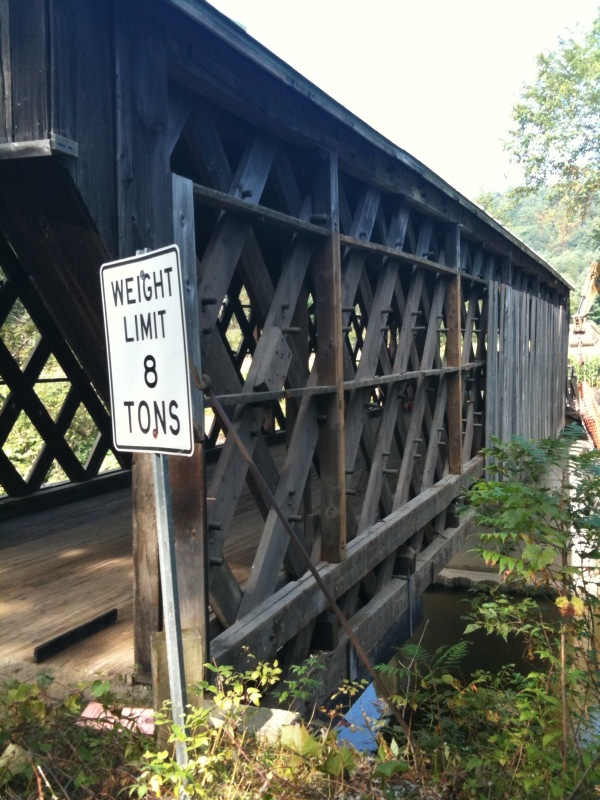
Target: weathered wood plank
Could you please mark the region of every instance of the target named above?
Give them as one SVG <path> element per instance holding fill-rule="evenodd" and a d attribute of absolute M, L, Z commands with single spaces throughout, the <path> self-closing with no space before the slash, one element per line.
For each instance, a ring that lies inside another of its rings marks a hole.
<path fill-rule="evenodd" d="M 447 379 L 443 376 L 441 376 L 437 392 L 431 427 L 421 482 L 421 490 L 428 488 L 433 484 L 436 466 L 440 447 L 446 434 L 444 423 L 444 417 L 446 412 L 447 398 Z"/>
<path fill-rule="evenodd" d="M 9 7 L 10 16 L 9 25 L 11 44 L 11 72 L 13 137 L 16 142 L 49 138 L 48 78 L 48 18 L 45 0 L 32 0 L 28 3 L 10 2 Z"/>
<path fill-rule="evenodd" d="M 392 299 L 397 279 L 398 267 L 389 259 L 380 274 L 375 294 L 370 303 L 368 310 L 370 323 L 368 327 L 362 349 L 360 362 L 355 376 L 356 380 L 372 377 L 376 371 L 380 356 L 386 358 L 383 332 L 387 327 L 387 320 L 390 316 Z M 351 395 L 348 404 L 346 423 L 346 469 L 349 473 L 353 471 L 366 417 L 365 406 L 368 401 L 368 393 L 357 391 Z M 388 233 L 388 238 L 399 246 L 403 245 L 408 222 L 408 210 L 401 208 L 395 212 Z"/>
<path fill-rule="evenodd" d="M 203 680 L 203 665 L 208 659 L 208 607 L 206 497 L 203 443 L 204 431 L 204 408 L 202 394 L 195 377 L 202 375 L 196 247 L 195 236 L 193 182 L 173 174 L 172 181 L 173 235 L 180 250 L 183 289 L 186 317 L 188 349 L 190 361 L 195 450 L 190 459 L 172 459 L 169 472 L 175 536 L 175 550 L 181 625 L 197 637 L 197 659 L 186 667 L 186 679 L 192 683 Z"/>
<path fill-rule="evenodd" d="M 482 458 L 475 458 L 465 468 L 462 475 L 449 475 L 380 522 L 358 535 L 348 544 L 346 559 L 338 564 L 320 565 L 321 576 L 335 596 L 339 597 L 404 543 L 411 535 L 430 521 L 482 473 Z M 276 652 L 305 626 L 307 621 L 326 609 L 327 601 L 319 591 L 312 576 L 308 574 L 298 581 L 286 585 L 256 608 L 252 615 L 239 620 L 213 640 L 210 654 L 218 663 L 229 664 L 239 659 L 241 644 L 247 645 L 252 653 L 261 658 L 272 652 Z"/>
<path fill-rule="evenodd" d="M 164 120 L 165 111 L 168 107 L 168 77 L 163 35 L 153 23 L 153 15 L 141 17 L 136 13 L 132 3 L 121 3 L 115 9 L 115 55 L 117 74 L 117 187 L 119 256 L 131 256 L 138 249 L 159 247 L 171 243 L 173 234 L 171 175 Z M 151 635 L 161 627 L 160 586 L 153 491 L 152 456 L 137 453 L 133 460 L 132 490 L 134 579 L 134 625 L 135 657 L 137 668 L 144 674 L 151 673 Z M 143 38 L 148 46 L 140 50 L 135 44 Z"/>
<path fill-rule="evenodd" d="M 319 426 L 318 447 L 321 481 L 321 553 L 324 560 L 336 562 L 344 558 L 347 537 L 346 522 L 345 461 L 343 361 L 341 257 L 339 235 L 339 181 L 337 155 L 330 154 L 327 166 L 327 178 L 323 203 L 330 224 L 330 238 L 320 249 L 312 269 L 314 291 L 317 334 L 317 342 L 315 366 L 320 381 L 336 387 L 335 393 L 327 396 L 320 401 L 319 413 L 325 416 L 324 422 Z"/>
<path fill-rule="evenodd" d="M 290 517 L 296 517 L 302 498 L 302 493 L 298 491 L 298 487 L 303 487 L 307 480 L 318 438 L 317 414 L 314 402 L 307 396 L 301 402 L 286 459 L 281 471 L 275 498 L 279 507 Z M 289 542 L 287 535 L 276 511 L 272 508 L 269 512 L 238 613 L 238 617 L 242 618 L 250 612 L 272 592 L 277 582 L 280 570 Z M 317 379 L 314 369 L 310 379 Z"/>
<path fill-rule="evenodd" d="M 53 0 L 47 4 L 50 34 L 49 72 L 50 76 L 49 88 L 51 144 L 69 143 L 73 158 L 64 159 L 111 257 L 117 256 L 116 160 L 115 119 L 115 89 L 114 32 L 112 10 L 109 3 L 82 3 L 77 0 Z"/>
<path fill-rule="evenodd" d="M 383 470 L 392 446 L 392 438 L 397 427 L 400 404 L 398 391 L 391 391 L 387 393 L 382 419 L 375 446 L 372 452 L 372 460 L 359 523 L 359 531 L 365 529 L 375 520 L 382 492 L 386 487 Z M 406 370 L 410 357 L 415 356 L 414 333 L 415 318 L 422 300 L 424 276 L 421 270 L 417 269 L 412 279 L 407 298 L 401 310 L 402 322 L 394 363 L 390 371 L 394 373 L 400 373 Z M 417 246 L 417 254 L 428 251 L 430 244 L 431 226 L 423 226 Z M 401 287 L 397 285 L 396 294 L 401 293 Z"/>
<path fill-rule="evenodd" d="M 414 468 L 414 464 L 421 432 L 427 399 L 427 383 L 425 378 L 419 378 L 417 385 L 409 427 L 405 441 L 403 454 L 394 496 L 394 509 L 398 507 L 407 501 Z M 426 336 L 421 363 L 422 369 L 428 369 L 433 361 L 434 349 L 437 345 L 438 324 L 447 291 L 446 285 L 440 280 L 435 284 L 434 295 L 430 310 Z M 436 440 L 436 431 L 432 429 L 430 433 L 430 439 Z"/>
<path fill-rule="evenodd" d="M 448 377 L 448 449 L 449 471 L 454 474 L 460 474 L 462 466 L 462 377 L 460 372 Z M 447 330 L 446 353 L 446 359 L 449 366 L 461 366 L 461 320 L 462 298 L 461 278 L 459 272 L 456 278 L 450 282 L 446 296 L 446 324 Z M 461 263 L 460 252 L 461 243 L 460 238 L 460 230 L 457 225 L 449 229 L 446 238 L 446 262 L 451 266 L 457 266 Z"/>
<path fill-rule="evenodd" d="M 10 21 L 9 0 L 0 0 L 0 110 L 0 142 L 7 142 L 12 140 L 13 133 L 12 112 L 12 84 L 10 44 Z"/>

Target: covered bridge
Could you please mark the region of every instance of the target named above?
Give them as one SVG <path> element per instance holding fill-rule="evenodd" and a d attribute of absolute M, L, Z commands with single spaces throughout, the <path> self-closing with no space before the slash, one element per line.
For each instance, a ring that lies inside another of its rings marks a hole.
<path fill-rule="evenodd" d="M 480 449 L 492 435 L 551 436 L 563 427 L 568 333 L 568 285 L 548 264 L 417 160 L 363 123 L 202 0 L 0 0 L 0 371 L 4 401 L 0 413 L 0 546 L 3 550 L 0 658 L 31 658 L 31 648 L 111 607 L 119 607 L 123 621 L 81 652 L 95 668 L 124 668 L 135 661 L 139 677 L 150 671 L 150 634 L 162 626 L 149 456 L 112 454 L 104 337 L 99 292 L 99 265 L 106 260 L 177 242 L 183 253 L 194 371 L 207 374 L 246 446 L 367 649 L 374 653 L 393 634 L 418 596 L 461 543 L 469 525 L 453 513 L 453 502 L 482 472 Z M 235 663 L 244 644 L 256 655 L 297 663 L 313 648 L 330 651 L 332 684 L 349 669 L 348 647 L 322 596 L 218 419 L 206 408 L 205 435 L 192 459 L 170 459 L 183 627 L 205 628 L 205 587 L 210 601 L 211 658 Z M 25 358 L 10 349 L 5 332 L 17 309 L 36 332 Z M 27 423 L 35 434 L 34 458 L 24 466 L 14 458 L 17 425 Z M 95 433 L 88 447 L 79 448 L 74 424 L 83 417 Z M 59 405 L 50 410 L 45 398 L 49 383 L 63 389 Z M 133 626 L 130 617 L 133 563 Z"/>

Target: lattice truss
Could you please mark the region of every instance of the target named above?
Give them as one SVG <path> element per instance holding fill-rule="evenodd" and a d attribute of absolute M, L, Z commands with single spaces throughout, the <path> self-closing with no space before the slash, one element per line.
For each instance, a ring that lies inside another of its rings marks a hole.
<path fill-rule="evenodd" d="M 64 340 L 32 284 L 5 241 L 0 242 L 0 494 L 18 497 L 28 495 L 43 487 L 67 481 L 86 481 L 104 472 L 126 466 L 125 459 L 111 450 L 111 426 L 108 411 L 99 398 L 80 364 Z"/>
<path fill-rule="evenodd" d="M 316 270 L 329 230 L 327 175 L 328 156 L 277 140 L 221 110 L 206 106 L 191 117 L 173 156 L 173 170 L 194 179 L 203 368 L 234 419 L 237 431 L 315 559 L 319 561 L 320 461 L 320 427 L 326 424 L 322 401 L 333 390 L 318 377 L 316 346 L 319 329 L 333 309 L 324 307 L 316 293 Z M 338 175 L 341 269 L 343 358 L 345 398 L 345 485 L 349 539 L 355 536 L 439 480 L 448 471 L 447 404 L 449 376 L 462 369 L 463 460 L 467 462 L 483 443 L 487 322 L 487 277 L 495 262 L 476 242 L 461 241 L 462 303 L 461 366 L 449 368 L 446 357 L 448 285 L 457 278 L 446 257 L 448 226 L 409 206 L 401 196 L 384 193 L 340 171 Z M 247 468 L 215 418 L 206 415 L 208 446 L 219 450 L 208 488 L 210 603 L 223 626 L 248 613 L 288 579 L 297 577 L 306 570 L 291 546 L 275 512 L 265 507 L 248 477 Z M 254 507 L 260 513 L 262 533 L 253 554 L 253 567 L 243 590 L 227 562 L 227 538 L 242 531 Z M 368 600 L 372 581 L 364 581 L 352 592 L 354 606 Z"/>

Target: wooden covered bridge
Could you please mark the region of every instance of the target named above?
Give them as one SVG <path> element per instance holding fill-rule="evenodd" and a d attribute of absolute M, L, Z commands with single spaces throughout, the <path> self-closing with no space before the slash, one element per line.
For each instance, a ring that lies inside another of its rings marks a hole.
<path fill-rule="evenodd" d="M 106 260 L 177 242 L 183 254 L 194 372 L 207 374 L 243 441 L 367 649 L 374 652 L 390 639 L 417 598 L 463 541 L 468 525 L 452 511 L 455 500 L 483 471 L 479 450 L 492 435 L 554 436 L 564 424 L 569 285 L 544 261 L 413 157 L 387 141 L 201 0 L 0 0 L 0 487 L 0 659 L 31 659 L 33 647 L 115 606 L 122 622 L 63 654 L 56 663 L 87 659 L 89 668 L 150 671 L 150 634 L 162 626 L 149 456 L 112 453 L 98 267 Z M 205 629 L 205 589 L 210 601 L 210 656 L 224 663 L 239 661 L 244 644 L 256 655 L 297 663 L 314 648 L 331 652 L 331 683 L 349 670 L 348 645 L 273 509 L 268 507 L 231 439 L 207 405 L 204 436 L 192 459 L 170 459 L 183 627 Z M 33 332 L 26 354 L 10 344 L 7 332 L 17 310 Z M 21 424 L 33 431 L 30 462 L 15 459 Z M 84 417 L 94 434 L 84 448 L 78 445 L 76 422 Z M 62 387 L 61 403 L 51 409 L 45 399 L 49 384 Z M 403 105 L 400 87 L 394 98 L 400 113 L 416 113 Z M 458 101 L 456 118 L 441 124 L 462 125 Z"/>

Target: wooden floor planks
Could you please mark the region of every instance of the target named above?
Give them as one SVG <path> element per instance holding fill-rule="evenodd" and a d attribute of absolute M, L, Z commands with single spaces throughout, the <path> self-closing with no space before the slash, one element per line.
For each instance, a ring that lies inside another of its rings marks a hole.
<path fill-rule="evenodd" d="M 50 668 L 67 669 L 84 674 L 123 674 L 132 671 L 133 664 L 132 579 L 130 490 L 120 491 L 0 523 L 0 665 L 9 662 L 32 662 L 33 647 L 114 607 L 119 609 L 118 623 L 72 646 L 45 662 Z M 263 523 L 250 496 L 243 495 L 231 534 L 225 545 L 225 555 L 238 581 L 246 581 Z"/>

